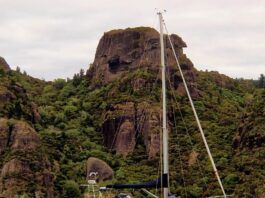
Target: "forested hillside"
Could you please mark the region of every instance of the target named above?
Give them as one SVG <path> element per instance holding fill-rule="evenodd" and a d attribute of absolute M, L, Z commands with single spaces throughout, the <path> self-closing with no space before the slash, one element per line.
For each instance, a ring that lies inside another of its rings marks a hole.
<path fill-rule="evenodd" d="M 79 188 L 80 184 L 86 183 L 87 158 L 95 157 L 105 161 L 114 171 L 113 181 L 103 181 L 104 184 L 110 182 L 118 183 L 146 181 L 159 177 L 160 164 L 161 98 L 161 85 L 159 61 L 159 35 L 154 29 L 142 27 L 124 30 L 115 30 L 105 33 L 98 46 L 94 62 L 87 71 L 82 70 L 71 79 L 59 79 L 49 82 L 33 78 L 17 69 L 13 71 L 1 57 L 0 67 L 0 197 L 13 197 L 18 194 L 30 197 L 82 197 L 83 188 Z M 188 82 L 194 102 L 227 194 L 232 194 L 236 197 L 265 197 L 265 179 L 265 89 L 256 87 L 253 81 L 241 79 L 233 79 L 216 72 L 197 71 L 184 53 L 185 42 L 176 35 L 171 35 L 183 70 Z M 168 103 L 170 163 L 170 184 L 172 193 L 182 197 L 204 197 L 221 194 L 197 127 L 168 43 L 166 43 Z M 135 197 L 141 197 L 136 193 Z"/>

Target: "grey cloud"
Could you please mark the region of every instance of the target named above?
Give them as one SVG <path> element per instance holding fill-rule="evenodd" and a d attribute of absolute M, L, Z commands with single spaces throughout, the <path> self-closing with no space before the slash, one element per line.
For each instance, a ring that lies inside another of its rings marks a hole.
<path fill-rule="evenodd" d="M 135 1 L 109 0 L 92 0 L 88 1 L 80 0 L 73 1 L 57 0 L 53 1 L 49 0 L 44 1 L 28 0 L 0 0 L 1 7 L 0 28 L 0 55 L 6 58 L 9 63 L 14 67 L 18 65 L 32 75 L 38 77 L 42 77 L 46 79 L 53 79 L 59 77 L 70 77 L 74 72 L 78 72 L 80 68 L 86 68 L 93 60 L 98 41 L 104 32 L 114 29 L 136 26 L 152 26 L 157 27 L 157 17 L 155 13 L 155 8 L 161 7 L 166 9 L 165 18 L 170 32 L 179 34 L 187 42 L 188 47 L 185 51 L 198 69 L 217 70 L 230 76 L 235 77 L 256 78 L 264 71 L 265 29 L 265 8 L 263 0 L 224 0 L 220 1 L 204 0 L 177 0 L 163 1 L 157 0 Z M 250 67 L 254 69 L 249 72 Z"/>

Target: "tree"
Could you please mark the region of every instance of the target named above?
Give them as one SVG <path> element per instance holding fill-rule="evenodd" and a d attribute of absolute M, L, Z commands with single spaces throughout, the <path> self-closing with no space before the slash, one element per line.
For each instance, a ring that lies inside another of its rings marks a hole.
<path fill-rule="evenodd" d="M 82 80 L 80 76 L 80 74 L 74 74 L 73 79 L 73 84 L 74 86 L 78 86 L 81 82 Z"/>
<path fill-rule="evenodd" d="M 62 89 L 66 84 L 66 83 L 65 79 L 62 79 L 58 78 L 60 79 L 55 79 L 54 82 L 54 87 L 58 90 Z"/>
<path fill-rule="evenodd" d="M 0 70 L 0 78 L 5 76 L 5 72 L 1 67 Z"/>
<path fill-rule="evenodd" d="M 19 66 L 16 67 L 16 72 L 21 73 L 21 70 Z"/>
<path fill-rule="evenodd" d="M 260 74 L 259 83 L 259 88 L 265 88 L 265 78 L 264 74 Z"/>
<path fill-rule="evenodd" d="M 78 185 L 75 181 L 71 180 L 66 180 L 63 186 L 63 197 L 68 198 L 77 198 L 81 197 L 81 193 Z"/>
<path fill-rule="evenodd" d="M 80 70 L 79 74 L 81 78 L 84 77 L 85 71 L 84 73 L 84 69 L 80 69 Z"/>

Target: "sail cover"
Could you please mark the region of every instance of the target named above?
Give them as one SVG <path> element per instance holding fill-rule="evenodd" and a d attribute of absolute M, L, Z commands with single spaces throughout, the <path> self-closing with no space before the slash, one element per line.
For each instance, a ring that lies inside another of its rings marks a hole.
<path fill-rule="evenodd" d="M 167 187 L 168 185 L 168 179 L 167 174 L 163 174 L 163 176 L 155 180 L 150 181 L 142 183 L 130 184 L 119 184 L 107 185 L 106 188 L 122 189 L 127 188 L 139 189 L 144 188 L 152 188 L 163 187 Z"/>

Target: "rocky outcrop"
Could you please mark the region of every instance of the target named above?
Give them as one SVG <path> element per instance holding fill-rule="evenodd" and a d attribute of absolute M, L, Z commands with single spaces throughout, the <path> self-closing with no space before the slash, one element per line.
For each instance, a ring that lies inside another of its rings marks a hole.
<path fill-rule="evenodd" d="M 103 125 L 103 132 L 105 145 L 111 150 L 115 150 L 117 154 L 122 154 L 120 155 L 126 156 L 134 151 L 138 138 L 143 137 L 144 142 L 148 156 L 152 158 L 159 152 L 160 146 L 160 107 L 152 106 L 145 102 L 137 104 L 132 102 L 128 102 L 121 104 L 115 105 L 106 113 L 105 117 L 105 121 Z"/>
<path fill-rule="evenodd" d="M 107 163 L 102 160 L 101 160 L 97 158 L 91 157 L 87 160 L 86 167 L 87 175 L 87 179 L 95 179 L 98 181 L 104 181 L 110 179 L 112 179 L 114 173 L 112 169 Z"/>
<path fill-rule="evenodd" d="M 5 154 L 3 159 L 4 163 L 0 167 L 0 196 L 9 197 L 14 197 L 23 192 L 29 192 L 29 188 L 33 189 L 37 192 L 41 192 L 47 195 L 45 197 L 51 197 L 53 188 L 53 177 L 50 172 L 51 167 L 50 163 L 43 153 L 42 153 L 40 137 L 36 132 L 30 125 L 23 121 L 12 120 L 8 120 L 2 117 L 0 120 L 0 152 Z M 34 188 L 29 186 L 34 183 Z"/>
<path fill-rule="evenodd" d="M 40 144 L 40 140 L 39 136 L 33 128 L 29 126 L 26 122 L 20 121 L 8 120 L 4 118 L 0 118 L 0 152 L 4 151 L 7 147 L 12 149 L 12 151 L 19 150 L 33 150 L 37 148 Z"/>
<path fill-rule="evenodd" d="M 28 164 L 26 164 L 21 161 L 17 159 L 13 159 L 11 160 L 4 164 L 4 165 L 1 171 L 1 176 L 2 178 L 10 176 L 12 176 L 12 174 L 17 174 L 15 173 L 20 174 L 18 173 L 29 174 L 31 172 Z"/>
<path fill-rule="evenodd" d="M 88 76 L 91 80 L 93 86 L 105 85 L 119 78 L 129 72 L 139 69 L 145 69 L 152 70 L 159 73 L 160 67 L 160 47 L 159 34 L 155 29 L 146 27 L 141 27 L 137 28 L 130 28 L 122 30 L 114 30 L 104 33 L 103 37 L 100 40 L 96 53 L 94 62 L 88 73 Z M 183 52 L 183 47 L 186 47 L 186 43 L 178 36 L 173 34 L 170 35 L 182 68 L 192 90 L 192 94 L 196 95 L 196 91 L 193 87 L 196 77 L 195 70 L 192 63 Z M 166 45 L 165 54 L 167 67 L 173 84 L 176 89 L 180 89 L 180 94 L 183 85 L 177 72 L 176 67 L 176 63 L 168 40 L 165 35 L 165 47 Z M 142 79 L 138 81 L 136 79 L 136 87 L 141 83 Z"/>
<path fill-rule="evenodd" d="M 139 128 L 139 133 L 143 135 L 144 139 L 144 143 L 146 147 L 146 151 L 150 159 L 154 157 L 159 153 L 160 149 L 160 135 L 162 123 L 161 119 L 162 115 L 160 104 L 156 105 L 152 105 L 147 103 L 148 102 L 142 102 L 144 103 L 140 103 L 137 107 L 137 121 Z"/>
<path fill-rule="evenodd" d="M 10 71 L 10 66 L 8 64 L 5 60 L 5 59 L 0 56 L 0 71 L 2 68 L 3 72 L 4 70 L 5 72 Z"/>
<path fill-rule="evenodd" d="M 91 86 L 98 86 L 105 85 L 119 80 L 119 92 L 131 90 L 131 93 L 142 93 L 143 96 L 150 93 L 157 84 L 161 77 L 160 64 L 160 41 L 159 34 L 155 29 L 146 27 L 140 27 L 136 28 L 131 28 L 106 32 L 100 40 L 96 53 L 94 62 L 87 74 L 91 82 Z M 143 102 L 136 102 L 131 99 L 126 101 L 114 104 L 106 111 L 104 116 L 103 131 L 105 145 L 110 149 L 121 155 L 126 156 L 133 153 L 139 137 L 142 138 L 149 158 L 153 158 L 159 152 L 160 146 L 160 117 L 161 112 L 160 104 L 151 104 Z M 179 36 L 172 34 L 170 36 L 179 59 L 180 64 L 189 86 L 193 98 L 199 96 L 196 86 L 196 72 L 191 61 L 186 56 L 183 52 L 183 48 L 187 45 Z M 171 83 L 171 87 L 177 91 L 178 95 L 184 96 L 186 93 L 180 75 L 177 71 L 176 62 L 169 42 L 165 34 L 165 55 L 168 75 Z M 113 89 L 108 94 L 109 97 L 116 97 L 117 90 Z"/>
<path fill-rule="evenodd" d="M 12 150 L 19 150 L 17 149 L 26 150 L 33 150 L 37 148 L 40 144 L 40 139 L 38 135 L 33 128 L 28 125 L 27 123 L 23 122 L 20 121 L 13 125 L 12 128 L 10 139 L 10 143 L 9 143 Z"/>
<path fill-rule="evenodd" d="M 133 151 L 136 143 L 135 138 L 136 133 L 135 128 L 135 113 L 136 115 L 134 104 L 135 103 L 129 102 L 128 103 L 120 104 L 114 106 L 111 110 L 106 113 L 105 121 L 103 125 L 103 129 L 104 141 L 108 148 L 112 150 L 115 150 L 118 154 L 125 155 L 125 156 Z"/>

